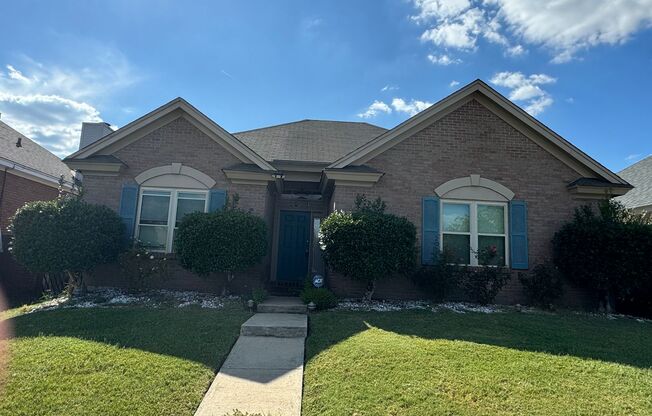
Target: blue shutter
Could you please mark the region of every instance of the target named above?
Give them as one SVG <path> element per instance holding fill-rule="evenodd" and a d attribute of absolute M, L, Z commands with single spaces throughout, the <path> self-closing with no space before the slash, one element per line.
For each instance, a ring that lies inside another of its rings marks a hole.
<path fill-rule="evenodd" d="M 223 209 L 226 201 L 226 191 L 224 190 L 215 189 L 210 191 L 209 212 L 212 212 Z"/>
<path fill-rule="evenodd" d="M 124 184 L 122 190 L 120 203 L 119 214 L 126 228 L 126 236 L 129 240 L 134 237 L 134 230 L 136 218 L 138 191 L 138 185 L 134 184 Z"/>
<path fill-rule="evenodd" d="M 434 264 L 439 250 L 439 208 L 440 210 L 439 197 L 423 197 L 422 202 L 422 264 Z"/>
<path fill-rule="evenodd" d="M 527 223 L 527 206 L 525 201 L 512 200 L 509 205 L 510 230 L 510 247 L 511 267 L 514 269 L 528 269 L 528 246 Z"/>

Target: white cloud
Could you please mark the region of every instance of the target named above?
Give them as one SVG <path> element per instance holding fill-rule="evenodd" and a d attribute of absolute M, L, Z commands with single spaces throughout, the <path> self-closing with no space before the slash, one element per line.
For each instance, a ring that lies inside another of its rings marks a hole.
<path fill-rule="evenodd" d="M 397 90 L 400 88 L 398 86 L 390 85 L 389 84 L 382 87 L 380 91 L 383 92 Z"/>
<path fill-rule="evenodd" d="M 376 116 L 381 113 L 384 113 L 388 114 L 392 112 L 392 109 L 385 103 L 381 101 L 376 100 L 363 112 L 356 115 L 361 118 L 372 118 Z"/>
<path fill-rule="evenodd" d="M 454 48 L 464 50 L 471 50 L 475 48 L 477 39 L 482 30 L 482 26 L 484 23 L 484 14 L 480 9 L 475 8 L 467 10 L 453 18 L 449 18 L 441 19 L 436 26 L 425 31 L 421 36 L 421 41 L 429 41 L 438 46 L 448 48 Z"/>
<path fill-rule="evenodd" d="M 643 154 L 639 153 L 635 153 L 637 154 L 632 154 L 628 155 L 625 159 L 625 161 L 630 162 L 637 161 L 641 159 L 642 159 Z"/>
<path fill-rule="evenodd" d="M 419 10 L 419 14 L 411 18 L 417 21 L 426 21 L 435 18 L 443 18 L 455 16 L 470 7 L 470 0 L 414 0 L 415 5 Z"/>
<path fill-rule="evenodd" d="M 449 87 L 452 88 L 453 88 L 459 85 L 460 83 L 460 82 L 456 80 L 452 80 L 449 84 Z"/>
<path fill-rule="evenodd" d="M 490 82 L 498 86 L 508 88 L 510 91 L 508 96 L 510 100 L 522 102 L 526 111 L 534 116 L 538 115 L 551 105 L 554 101 L 548 92 L 540 86 L 554 83 L 557 79 L 545 74 L 534 74 L 527 76 L 520 72 L 513 72 L 505 71 L 496 74 L 491 78 Z"/>
<path fill-rule="evenodd" d="M 410 116 L 412 116 L 424 110 L 432 105 L 432 103 L 426 101 L 422 101 L 413 99 L 407 102 L 403 99 L 399 98 L 394 98 L 391 104 L 395 111 L 407 114 Z"/>
<path fill-rule="evenodd" d="M 517 56 L 527 52 L 523 44 L 547 48 L 552 54 L 552 63 L 562 63 L 573 59 L 580 51 L 603 44 L 616 45 L 627 42 L 635 33 L 652 27 L 652 0 L 557 0 L 553 2 L 537 0 L 457 0 L 450 2 L 439 0 L 412 0 L 418 12 L 412 20 L 427 26 L 421 38 L 443 48 L 453 48 L 467 51 L 476 49 L 478 39 L 483 38 L 492 43 L 503 46 L 507 56 Z"/>
<path fill-rule="evenodd" d="M 117 90 L 127 87 L 137 81 L 132 69 L 124 56 L 117 52 L 104 48 L 95 57 L 94 65 L 77 68 L 70 68 L 49 64 L 44 64 L 25 57 L 20 64 L 5 65 L 5 70 L 0 69 L 0 111 L 3 120 L 22 133 L 33 139 L 59 156 L 65 156 L 77 150 L 82 121 L 98 122 L 103 120 L 94 103 L 101 102 Z"/>
<path fill-rule="evenodd" d="M 394 111 L 412 116 L 422 111 L 432 105 L 430 102 L 412 99 L 408 101 L 401 98 L 393 98 L 391 102 L 391 106 L 382 101 L 376 100 L 363 112 L 357 114 L 358 117 L 366 119 L 375 117 L 381 114 L 390 114 Z"/>
<path fill-rule="evenodd" d="M 451 58 L 449 55 L 445 54 L 439 55 L 429 54 L 427 57 L 430 62 L 437 65 L 447 66 L 453 64 L 458 64 L 462 62 L 462 60 L 458 58 Z"/>

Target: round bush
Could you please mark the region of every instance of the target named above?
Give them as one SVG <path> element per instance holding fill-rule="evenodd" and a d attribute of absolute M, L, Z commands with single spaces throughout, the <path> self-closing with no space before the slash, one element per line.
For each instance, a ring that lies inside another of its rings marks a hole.
<path fill-rule="evenodd" d="M 231 281 L 234 272 L 241 271 L 258 263 L 267 252 L 267 236 L 266 225 L 262 218 L 247 212 L 237 209 L 227 209 L 210 213 L 195 213 L 185 216 L 178 228 L 175 240 L 176 253 L 182 266 L 200 275 L 208 275 L 215 272 L 227 272 Z"/>
<path fill-rule="evenodd" d="M 333 270 L 353 279 L 367 282 L 369 286 L 368 299 L 372 296 L 376 281 L 397 274 L 408 274 L 413 270 L 416 260 L 416 230 L 414 225 L 406 218 L 384 213 L 384 204 L 380 201 L 376 201 L 377 210 L 363 207 L 352 213 L 337 211 L 332 213 L 323 221 L 320 231 L 320 241 L 324 249 L 324 260 Z"/>
<path fill-rule="evenodd" d="M 16 260 L 32 272 L 57 273 L 76 273 L 90 270 L 98 265 L 115 261 L 118 254 L 126 247 L 125 228 L 119 216 L 106 206 L 89 204 L 75 197 L 50 201 L 31 202 L 20 208 L 12 219 L 11 227 L 13 232 L 11 251 Z"/>

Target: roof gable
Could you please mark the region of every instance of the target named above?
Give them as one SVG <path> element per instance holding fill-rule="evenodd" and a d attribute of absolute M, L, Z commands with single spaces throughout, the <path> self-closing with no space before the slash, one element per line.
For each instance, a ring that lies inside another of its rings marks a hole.
<path fill-rule="evenodd" d="M 566 164 L 583 176 L 596 176 L 612 183 L 627 185 L 625 181 L 590 157 L 510 101 L 481 80 L 476 80 L 390 130 L 361 146 L 332 163 L 328 168 L 343 168 L 347 166 L 364 164 L 372 158 L 394 146 L 468 102 L 474 99 L 479 101 L 483 105 Z"/>
<path fill-rule="evenodd" d="M 187 102 L 181 98 L 177 98 L 93 143 L 81 149 L 63 160 L 78 160 L 100 155 L 109 155 L 143 137 L 150 132 L 178 118 L 183 117 L 205 134 L 228 150 L 244 163 L 252 163 L 264 170 L 271 171 L 276 169 L 254 151 Z"/>

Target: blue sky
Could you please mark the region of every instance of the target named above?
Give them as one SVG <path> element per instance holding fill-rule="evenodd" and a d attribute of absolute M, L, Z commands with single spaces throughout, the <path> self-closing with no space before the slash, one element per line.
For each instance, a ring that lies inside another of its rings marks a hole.
<path fill-rule="evenodd" d="M 652 0 L 558 0 L 552 4 L 537 0 L 257 1 L 210 2 L 190 1 L 59 1 L 55 4 L 42 1 L 5 2 L 2 7 L 3 23 L 0 27 L 0 110 L 3 120 L 62 156 L 76 150 L 81 121 L 105 121 L 120 127 L 179 95 L 231 132 L 308 118 L 365 121 L 389 128 L 476 78 L 480 77 L 603 164 L 617 171 L 652 152 L 652 108 L 649 97 L 652 93 Z"/>

